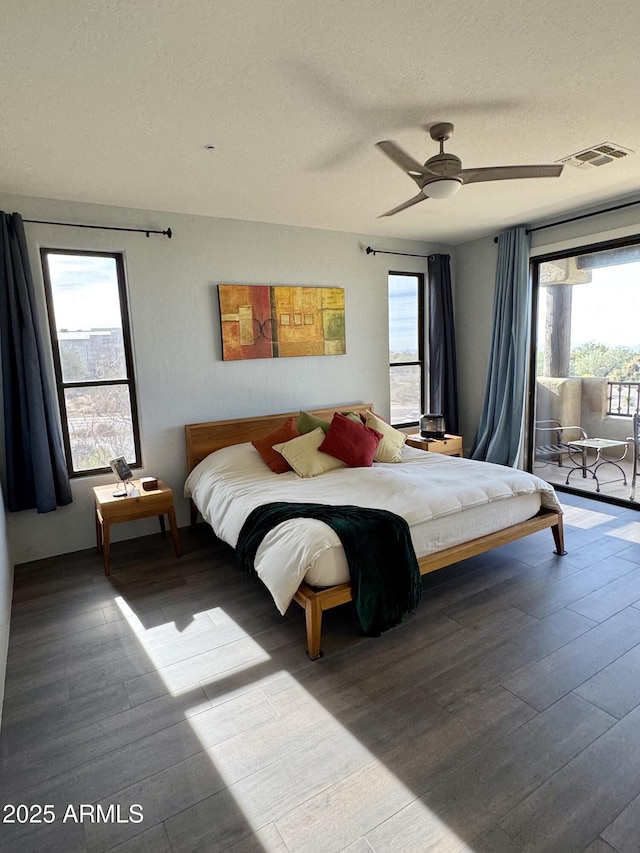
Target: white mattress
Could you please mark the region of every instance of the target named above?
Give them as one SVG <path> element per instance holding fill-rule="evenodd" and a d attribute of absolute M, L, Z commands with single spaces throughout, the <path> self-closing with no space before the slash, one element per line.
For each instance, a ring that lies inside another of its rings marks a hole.
<path fill-rule="evenodd" d="M 191 498 L 219 538 L 235 547 L 243 522 L 254 507 L 273 501 L 315 502 L 334 505 L 353 504 L 385 509 L 406 518 L 417 557 L 422 557 L 525 520 L 536 514 L 541 506 L 562 512 L 552 486 L 528 473 L 498 465 L 425 452 L 405 446 L 402 462 L 394 464 L 377 463 L 371 468 L 341 468 L 313 478 L 300 478 L 293 472 L 277 475 L 271 472 L 251 444 L 239 444 L 214 452 L 193 469 L 185 484 L 185 496 Z M 348 567 L 339 538 L 331 528 L 315 519 L 294 519 L 276 526 L 266 535 L 256 555 L 255 570 L 270 591 L 281 614 L 285 612 L 302 580 L 314 586 L 329 586 L 349 580 Z"/>
<path fill-rule="evenodd" d="M 441 518 L 435 523 L 431 521 L 416 525 L 410 529 L 412 542 L 418 557 L 422 557 L 496 531 L 528 519 L 535 515 L 540 508 L 540 495 L 535 493 L 516 496 L 510 500 L 487 504 L 464 511 L 463 518 L 458 514 Z M 314 565 L 310 566 L 305 575 L 305 581 L 312 586 L 329 586 L 349 581 L 348 567 L 340 541 L 336 538 L 336 544 L 322 553 Z"/>

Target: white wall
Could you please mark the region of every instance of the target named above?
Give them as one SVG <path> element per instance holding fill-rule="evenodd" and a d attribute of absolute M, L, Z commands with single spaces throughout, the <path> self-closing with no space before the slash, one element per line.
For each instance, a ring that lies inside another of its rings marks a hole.
<path fill-rule="evenodd" d="M 1 720 L 6 668 L 6 663 L 9 635 L 9 626 L 11 609 L 13 578 L 13 570 L 9 555 L 6 533 L 6 524 L 4 502 L 2 491 L 0 488 L 0 722 Z"/>
<path fill-rule="evenodd" d="M 632 203 L 639 199 L 637 195 L 613 200 L 600 208 L 609 208 L 624 204 L 632 205 L 618 210 L 582 219 L 571 223 L 546 228 L 531 233 L 531 256 L 547 254 L 586 245 L 625 237 L 640 236 L 640 203 Z M 583 209 L 572 215 L 582 215 L 590 212 L 589 209 Z M 566 219 L 572 217 L 571 212 L 554 219 Z M 537 224 L 545 225 L 544 221 Z"/>
<path fill-rule="evenodd" d="M 365 254 L 365 246 L 421 254 L 448 250 L 446 246 L 231 220 L 94 206 L 0 194 L 0 210 L 20 212 L 25 218 L 132 227 L 172 228 L 174 238 L 30 224 L 26 225 L 33 270 L 40 297 L 44 301 L 40 269 L 39 246 L 124 252 L 127 271 L 137 382 L 144 470 L 137 473 L 161 476 L 175 491 L 179 525 L 188 523 L 187 503 L 181 496 L 185 476 L 184 423 L 281 412 L 309 407 L 370 400 L 383 415 L 389 414 L 387 270 L 426 272 L 427 259 Z M 347 355 L 265 360 L 222 362 L 216 285 L 220 283 L 276 284 L 345 287 Z M 74 504 L 42 516 L 33 511 L 8 514 L 7 527 L 13 558 L 16 563 L 94 546 L 92 486 L 112 480 L 104 476 L 73 479 Z M 113 531 L 115 540 L 156 531 L 156 520 L 117 525 Z"/>

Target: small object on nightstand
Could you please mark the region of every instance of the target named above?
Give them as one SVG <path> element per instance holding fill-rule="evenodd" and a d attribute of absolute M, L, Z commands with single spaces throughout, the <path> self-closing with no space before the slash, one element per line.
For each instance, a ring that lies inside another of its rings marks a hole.
<path fill-rule="evenodd" d="M 148 476 L 150 477 L 141 477 L 140 481 L 143 491 L 150 491 L 158 489 L 158 482 L 157 478 Z"/>
<path fill-rule="evenodd" d="M 133 475 L 132 472 L 127 463 L 125 457 L 121 456 L 111 460 L 109 464 L 122 487 L 117 489 L 112 493 L 113 497 L 126 497 L 128 493 L 128 485 Z"/>
<path fill-rule="evenodd" d="M 441 440 L 445 438 L 445 420 L 443 414 L 435 414 L 429 413 L 421 416 L 420 421 L 420 433 L 423 438 L 430 439 L 436 439 Z"/>

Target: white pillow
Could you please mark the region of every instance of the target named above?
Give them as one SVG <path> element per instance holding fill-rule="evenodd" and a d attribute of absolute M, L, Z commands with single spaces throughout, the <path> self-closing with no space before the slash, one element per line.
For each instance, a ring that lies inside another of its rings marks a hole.
<path fill-rule="evenodd" d="M 402 458 L 402 448 L 408 436 L 403 432 L 394 428 L 368 410 L 366 413 L 366 426 L 374 429 L 382 434 L 382 438 L 379 443 L 374 456 L 374 461 L 380 462 L 395 463 L 400 462 Z"/>
<path fill-rule="evenodd" d="M 331 470 L 347 466 L 336 458 L 318 450 L 325 438 L 325 433 L 320 426 L 311 431 L 286 442 L 274 445 L 273 449 L 282 454 L 293 469 L 300 477 L 307 478 L 314 477 Z"/>

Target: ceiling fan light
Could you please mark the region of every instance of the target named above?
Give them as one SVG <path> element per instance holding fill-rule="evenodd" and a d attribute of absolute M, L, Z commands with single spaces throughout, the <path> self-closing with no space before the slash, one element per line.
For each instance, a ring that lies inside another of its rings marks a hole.
<path fill-rule="evenodd" d="M 450 197 L 457 193 L 462 185 L 462 181 L 457 178 L 442 178 L 430 182 L 422 187 L 422 191 L 426 197 L 436 199 L 445 199 Z"/>

